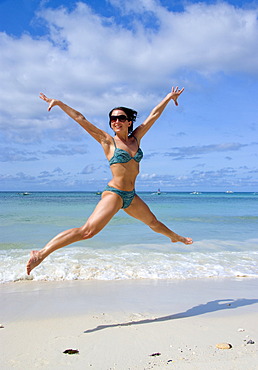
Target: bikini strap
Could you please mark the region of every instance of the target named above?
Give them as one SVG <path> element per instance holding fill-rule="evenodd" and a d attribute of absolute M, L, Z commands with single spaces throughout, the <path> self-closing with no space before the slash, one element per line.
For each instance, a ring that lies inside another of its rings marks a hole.
<path fill-rule="evenodd" d="M 137 139 L 134 135 L 132 135 L 135 139 L 138 145 L 138 149 L 139 147 L 139 143 Z"/>
<path fill-rule="evenodd" d="M 114 144 L 115 148 L 117 148 L 116 143 L 114 139 L 114 137 L 112 137 Z"/>

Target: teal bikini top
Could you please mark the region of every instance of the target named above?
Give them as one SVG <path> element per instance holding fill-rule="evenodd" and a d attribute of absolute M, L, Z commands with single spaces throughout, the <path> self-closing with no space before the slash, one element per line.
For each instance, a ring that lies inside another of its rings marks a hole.
<path fill-rule="evenodd" d="M 109 163 L 110 165 L 118 163 L 126 163 L 133 159 L 137 162 L 139 163 L 143 157 L 143 153 L 140 147 L 137 151 L 136 153 L 133 157 L 126 151 L 122 149 L 118 148 L 117 147 L 114 138 L 113 138 L 115 149 L 113 157 L 109 160 Z M 138 143 L 137 139 L 134 137 L 137 142 Z"/>

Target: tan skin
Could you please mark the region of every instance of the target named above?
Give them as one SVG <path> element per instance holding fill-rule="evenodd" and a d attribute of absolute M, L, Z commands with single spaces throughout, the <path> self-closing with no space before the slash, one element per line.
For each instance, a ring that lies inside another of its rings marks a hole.
<path fill-rule="evenodd" d="M 37 266 L 50 254 L 56 250 L 78 241 L 85 240 L 91 238 L 103 229 L 116 213 L 121 209 L 123 201 L 119 195 L 109 191 L 104 191 L 99 202 L 91 215 L 83 226 L 77 228 L 73 228 L 60 233 L 51 240 L 40 250 L 32 251 L 27 266 L 27 272 L 29 276 L 32 271 Z M 115 141 L 118 148 L 125 150 L 133 157 L 138 149 L 138 144 L 162 113 L 168 103 L 172 100 L 178 105 L 177 99 L 184 90 L 173 87 L 171 91 L 151 112 L 145 121 L 133 131 L 133 136 L 128 136 L 128 129 L 132 123 L 131 121 L 120 122 L 117 118 L 116 122 L 111 122 L 111 127 L 115 134 Z M 50 99 L 41 93 L 40 98 L 49 104 L 48 111 L 50 111 L 54 106 L 58 106 L 67 114 L 78 123 L 96 140 L 100 143 L 108 160 L 112 158 L 115 149 L 113 140 L 111 135 L 92 124 L 80 113 L 58 100 L 54 99 Z M 136 194 L 133 200 L 129 207 L 124 209 L 127 214 L 141 221 L 150 227 L 154 231 L 168 237 L 173 242 L 181 242 L 188 245 L 193 243 L 191 238 L 181 236 L 175 233 L 158 220 L 150 210 L 146 203 Z M 134 189 L 136 178 L 139 172 L 139 163 L 132 159 L 126 163 L 117 163 L 110 166 L 112 174 L 112 178 L 108 185 L 124 191 L 130 191 Z M 112 110 L 112 116 L 126 115 L 124 111 L 120 110 Z"/>

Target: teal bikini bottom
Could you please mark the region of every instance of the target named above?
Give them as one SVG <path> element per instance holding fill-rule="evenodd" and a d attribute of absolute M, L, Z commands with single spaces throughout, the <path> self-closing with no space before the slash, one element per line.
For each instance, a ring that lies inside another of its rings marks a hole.
<path fill-rule="evenodd" d="M 123 202 L 122 208 L 124 209 L 130 206 L 131 203 L 135 196 L 135 190 L 129 191 L 125 191 L 117 189 L 108 185 L 107 185 L 104 191 L 109 191 L 117 194 L 122 198 Z"/>

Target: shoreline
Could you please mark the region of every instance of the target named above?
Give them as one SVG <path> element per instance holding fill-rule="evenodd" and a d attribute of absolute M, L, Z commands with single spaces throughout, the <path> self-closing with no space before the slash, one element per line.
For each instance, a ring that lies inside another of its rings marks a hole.
<path fill-rule="evenodd" d="M 248 312 L 258 312 L 258 279 L 249 277 L 223 278 L 187 279 L 183 280 L 161 279 L 90 280 L 38 281 L 30 280 L 5 283 L 0 285 L 0 291 L 4 305 L 1 305 L 0 312 L 2 320 L 15 320 L 17 314 L 23 313 L 23 318 L 42 317 L 42 306 L 45 306 L 44 315 L 51 316 L 55 315 L 59 317 L 60 315 L 69 316 L 84 314 L 94 311 L 99 312 L 105 311 L 112 312 L 130 312 L 134 310 L 152 313 L 168 313 L 172 310 L 178 312 L 195 310 L 197 314 L 216 313 L 223 312 L 226 308 L 237 309 L 245 308 Z M 34 303 L 31 308 L 27 307 L 30 302 Z"/>
<path fill-rule="evenodd" d="M 258 358 L 258 279 L 245 278 L 227 279 L 212 279 L 170 280 L 66 281 L 52 282 L 41 282 L 33 281 L 9 283 L 0 286 L 1 297 L 0 320 L 4 327 L 0 329 L 2 344 L 4 369 L 19 369 L 39 367 L 45 369 L 91 369 L 104 370 L 109 369 L 128 370 L 160 368 L 195 369 L 244 369 L 255 370 Z M 221 350 L 216 348 L 216 343 L 226 342 L 232 345 L 231 350 Z M 68 348 L 78 349 L 80 354 L 67 355 L 62 352 Z M 248 341 L 255 342 L 248 345 Z"/>

